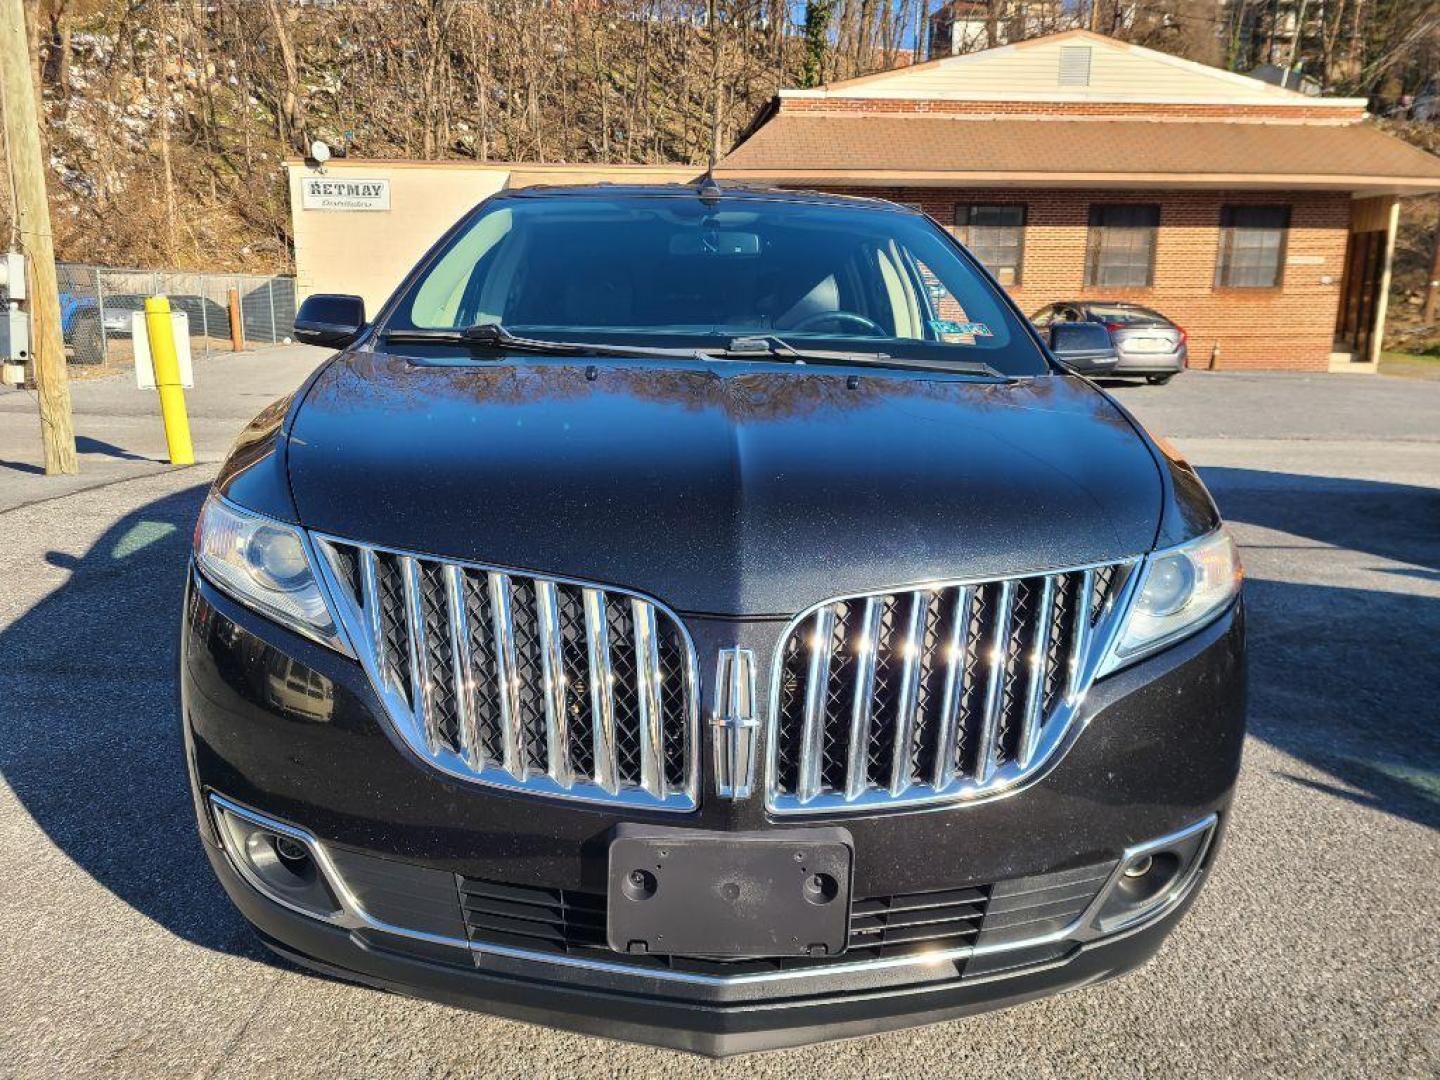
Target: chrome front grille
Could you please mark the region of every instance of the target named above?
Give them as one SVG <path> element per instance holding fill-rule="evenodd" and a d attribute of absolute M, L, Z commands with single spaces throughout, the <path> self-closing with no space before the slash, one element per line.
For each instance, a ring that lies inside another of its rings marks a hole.
<path fill-rule="evenodd" d="M 778 814 L 857 811 L 897 804 L 984 797 L 1013 787 L 1036 773 L 1062 747 L 1079 700 L 1092 679 L 1123 604 L 1133 561 L 1053 573 L 977 582 L 942 583 L 917 589 L 837 598 L 810 609 L 791 624 L 778 649 L 772 695 L 767 784 L 768 806 Z"/>
<path fill-rule="evenodd" d="M 401 736 L 417 754 L 445 772 L 470 781 L 564 797 L 666 810 L 693 810 L 698 792 L 697 695 L 694 648 L 678 618 L 650 598 L 601 586 L 400 552 L 329 537 L 316 537 L 330 585 L 353 643 Z"/>

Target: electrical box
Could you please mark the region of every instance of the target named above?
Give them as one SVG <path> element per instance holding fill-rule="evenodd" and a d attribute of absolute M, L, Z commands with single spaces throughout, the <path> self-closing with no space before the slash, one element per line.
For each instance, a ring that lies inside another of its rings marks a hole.
<path fill-rule="evenodd" d="M 12 303 L 0 307 L 0 385 L 21 386 L 26 384 L 30 353 L 28 313 L 18 310 Z"/>
<path fill-rule="evenodd" d="M 27 294 L 25 264 L 24 256 L 15 252 L 0 254 L 0 290 L 4 291 L 10 301 L 21 301 L 26 299 Z"/>
<path fill-rule="evenodd" d="M 30 358 L 29 314 L 12 306 L 7 306 L 0 310 L 0 362 L 22 364 L 28 363 Z"/>
<path fill-rule="evenodd" d="M 154 389 L 156 386 L 145 312 L 132 312 L 132 339 L 137 389 Z M 181 383 L 184 388 L 192 388 L 194 384 L 188 317 L 186 312 L 171 311 L 171 321 Z"/>

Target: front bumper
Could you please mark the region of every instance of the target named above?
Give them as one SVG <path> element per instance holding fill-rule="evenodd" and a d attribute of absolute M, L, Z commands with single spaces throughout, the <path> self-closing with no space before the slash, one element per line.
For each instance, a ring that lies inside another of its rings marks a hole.
<path fill-rule="evenodd" d="M 901 985 L 854 985 L 799 997 L 745 996 L 723 1001 L 696 995 L 683 985 L 647 986 L 633 975 L 593 974 L 581 981 L 570 968 L 534 963 L 522 965 L 442 946 L 425 947 L 381 933 L 348 930 L 298 915 L 264 898 L 241 879 L 223 853 L 206 844 L 212 866 L 231 899 L 272 951 L 296 964 L 335 978 L 515 1019 L 603 1037 L 668 1047 L 715 1057 L 856 1037 L 959 1018 L 1089 986 L 1127 973 L 1149 961 L 1198 893 L 1199 878 L 1178 905 L 1160 919 L 1107 939 L 1027 962 L 1022 956 L 1012 968 L 961 976 L 963 965 L 943 961 L 929 980 Z"/>
<path fill-rule="evenodd" d="M 1188 346 L 1183 346 L 1173 353 L 1126 352 L 1123 346 L 1117 346 L 1118 361 L 1109 373 L 1117 376 L 1144 375 L 1170 375 L 1183 371 L 1188 363 Z"/>
<path fill-rule="evenodd" d="M 209 803 L 213 794 L 302 828 L 328 849 L 459 880 L 478 878 L 565 890 L 594 889 L 606 879 L 609 835 L 624 819 L 738 832 L 796 826 L 770 820 L 759 798 L 735 804 L 716 799 L 707 761 L 701 809 L 687 816 L 630 814 L 469 785 L 435 773 L 411 757 L 380 718 L 380 707 L 358 665 L 260 619 L 191 576 L 181 660 L 184 725 L 201 829 L 213 864 L 232 899 L 273 949 L 310 966 L 369 984 L 603 1035 L 721 1054 L 852 1036 L 1000 1007 L 1119 975 L 1149 958 L 1204 881 L 1208 863 L 1154 920 L 1090 941 L 1063 934 L 1034 946 L 897 966 L 843 965 L 780 977 L 669 977 L 615 962 L 579 965 L 465 940 L 466 930 L 434 935 L 398 935 L 370 925 L 334 925 L 288 910 L 252 889 L 221 849 Z M 1044 778 L 1018 794 L 975 804 L 844 817 L 855 844 L 856 897 L 965 888 L 1114 861 L 1129 847 L 1220 813 L 1229 805 L 1243 739 L 1243 617 L 1238 606 L 1201 633 L 1161 655 L 1097 683 L 1086 700 L 1081 738 Z M 733 624 L 694 625 L 700 649 L 738 633 Z"/>

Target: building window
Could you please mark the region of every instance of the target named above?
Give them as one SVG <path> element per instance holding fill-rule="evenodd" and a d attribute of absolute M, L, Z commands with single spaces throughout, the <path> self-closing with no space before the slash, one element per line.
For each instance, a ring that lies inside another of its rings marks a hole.
<path fill-rule="evenodd" d="M 996 278 L 1003 286 L 1017 285 L 1021 283 L 1026 213 L 1026 206 L 1022 204 L 961 204 L 956 206 L 954 218 L 957 237 Z"/>
<path fill-rule="evenodd" d="M 1242 288 L 1258 288 L 1277 287 L 1282 283 L 1290 210 L 1288 206 L 1250 206 L 1226 205 L 1221 210 L 1221 229 L 1216 278 L 1217 287 Z"/>
<path fill-rule="evenodd" d="M 1085 282 L 1087 286 L 1150 286 L 1153 282 L 1155 250 L 1160 214 L 1159 204 L 1095 204 L 1090 207 Z"/>

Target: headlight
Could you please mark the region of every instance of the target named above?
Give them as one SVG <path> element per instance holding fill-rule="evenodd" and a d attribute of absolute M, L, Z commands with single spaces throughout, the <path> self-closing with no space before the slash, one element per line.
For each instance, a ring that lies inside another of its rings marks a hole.
<path fill-rule="evenodd" d="M 1177 547 L 1154 553 L 1145 560 L 1130 605 L 1110 651 L 1099 671 L 1103 675 L 1196 631 L 1226 607 L 1240 591 L 1242 572 L 1236 546 L 1227 532 L 1219 530 Z"/>
<path fill-rule="evenodd" d="M 218 496 L 210 496 L 202 511 L 195 536 L 195 558 L 204 575 L 216 586 L 241 603 L 303 635 L 342 652 L 350 652 L 313 570 L 307 544 L 299 529 L 242 511 Z"/>

